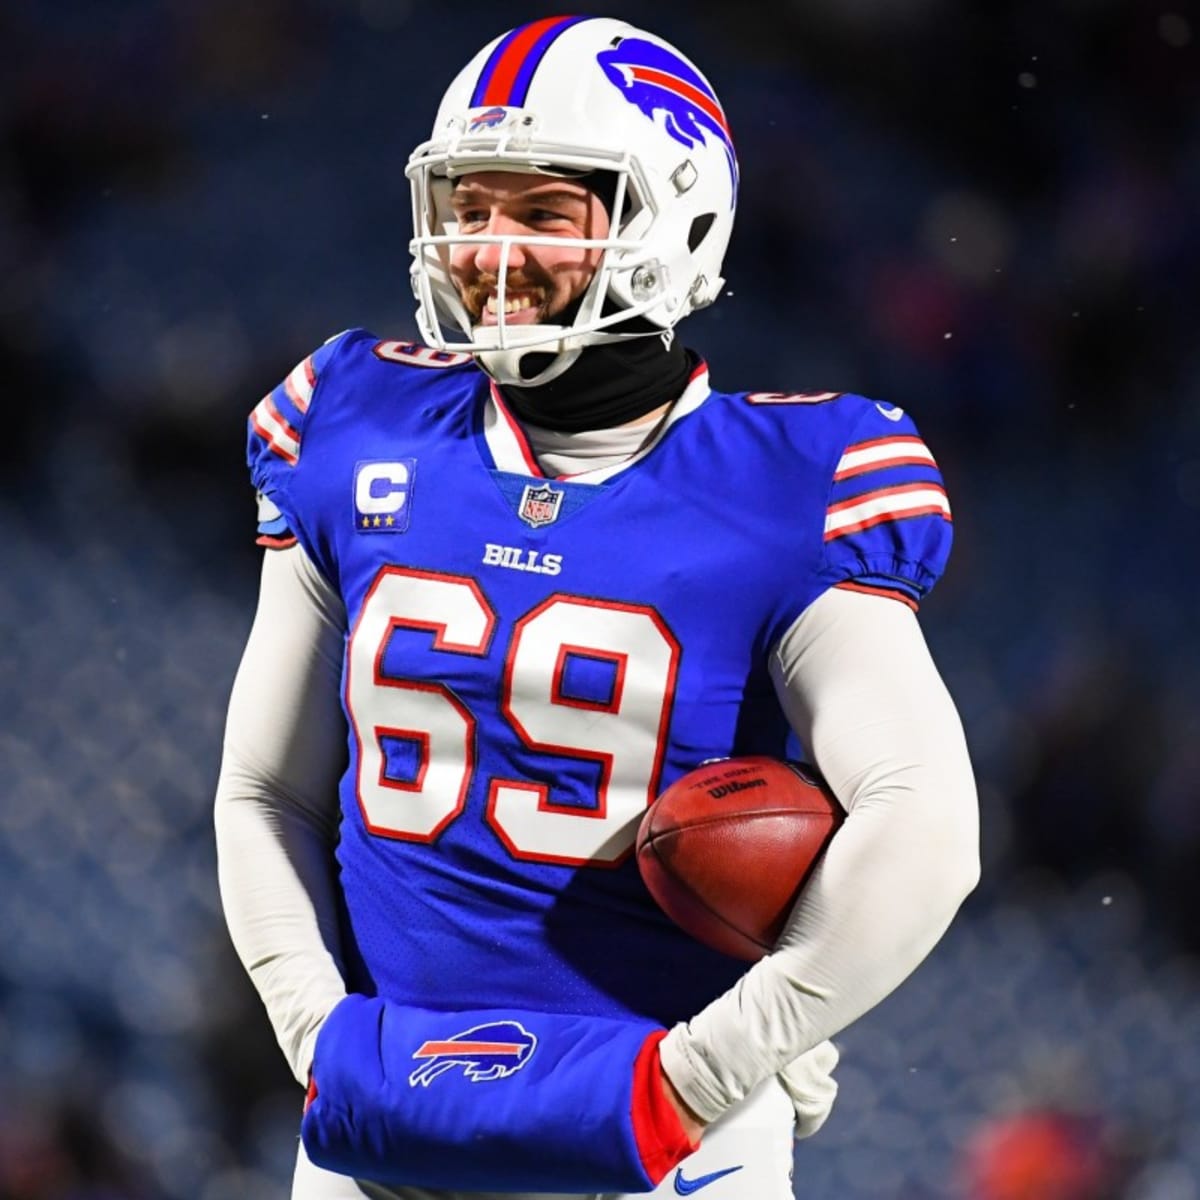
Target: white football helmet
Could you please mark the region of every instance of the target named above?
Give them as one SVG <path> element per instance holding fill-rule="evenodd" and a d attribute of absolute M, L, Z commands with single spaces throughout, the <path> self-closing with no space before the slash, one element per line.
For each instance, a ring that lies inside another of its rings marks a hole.
<path fill-rule="evenodd" d="M 723 285 L 721 267 L 731 232 L 738 185 L 738 167 L 727 121 L 711 86 L 693 64 L 661 38 L 612 18 L 558 17 L 539 20 L 513 30 L 486 45 L 450 85 L 438 111 L 432 137 L 413 152 L 405 171 L 412 184 L 414 228 L 412 277 L 421 336 L 436 349 L 474 353 L 488 372 L 501 383 L 537 385 L 560 375 L 586 346 L 670 331 L 681 318 L 715 300 Z M 558 243 L 554 238 L 460 234 L 449 200 L 454 178 L 486 169 L 572 177 L 607 171 L 615 181 L 608 237 L 579 243 L 604 251 L 588 290 L 558 324 L 518 324 L 504 321 L 504 270 L 500 272 L 497 324 L 474 326 L 451 279 L 448 264 L 453 244 L 490 243 L 500 246 L 503 264 L 514 240 L 528 246 Z"/>

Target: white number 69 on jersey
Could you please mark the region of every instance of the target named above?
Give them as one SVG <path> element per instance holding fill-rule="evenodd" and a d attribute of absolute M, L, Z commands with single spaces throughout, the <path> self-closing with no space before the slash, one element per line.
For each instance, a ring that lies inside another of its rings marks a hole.
<path fill-rule="evenodd" d="M 599 781 L 592 807 L 556 804 L 547 784 L 524 780 L 491 778 L 488 786 L 487 821 L 514 857 L 571 864 L 613 864 L 631 848 L 639 819 L 656 793 L 679 660 L 679 645 L 654 609 L 557 593 L 516 621 L 508 645 L 499 710 L 524 746 L 553 758 L 580 758 L 600 764 Z M 357 746 L 356 790 L 363 820 L 373 835 L 431 842 L 464 810 L 475 770 L 476 717 L 444 683 L 386 676 L 380 668 L 389 639 L 397 628 L 429 632 L 435 649 L 452 655 L 485 656 L 498 626 L 497 616 L 473 578 L 389 566 L 379 572 L 366 597 L 348 645 L 346 705 Z M 604 703 L 571 698 L 562 691 L 563 662 L 571 652 L 614 664 L 612 696 Z M 384 743 L 386 737 L 399 737 L 419 745 L 421 762 L 414 779 L 402 782 L 387 778 Z"/>

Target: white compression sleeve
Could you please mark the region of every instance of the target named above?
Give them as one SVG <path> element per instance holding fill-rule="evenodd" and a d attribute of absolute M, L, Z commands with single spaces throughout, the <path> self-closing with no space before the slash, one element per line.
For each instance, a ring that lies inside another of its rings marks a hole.
<path fill-rule="evenodd" d="M 300 547 L 265 553 L 257 611 L 229 702 L 222 765 L 216 793 L 215 820 L 221 897 L 232 941 L 262 1000 L 289 1065 L 299 1081 L 305 1082 L 319 1025 L 345 991 L 338 963 L 338 905 L 333 854 L 338 814 L 337 783 L 346 758 L 346 730 L 339 697 L 344 619 L 343 604 Z"/>
<path fill-rule="evenodd" d="M 933 948 L 979 877 L 978 816 L 974 779 L 959 717 L 931 658 L 913 612 L 895 600 L 832 588 L 811 604 L 782 639 L 773 656 L 772 674 L 788 719 L 848 814 L 795 908 L 779 946 L 688 1023 L 677 1025 L 660 1045 L 664 1070 L 700 1118 L 711 1120 L 809 1048 L 839 1032 L 894 990 Z"/>

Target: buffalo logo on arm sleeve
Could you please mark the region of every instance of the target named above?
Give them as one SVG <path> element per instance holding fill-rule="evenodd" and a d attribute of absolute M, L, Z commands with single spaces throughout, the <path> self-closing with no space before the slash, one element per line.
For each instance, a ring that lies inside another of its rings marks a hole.
<path fill-rule="evenodd" d="M 500 1021 L 473 1027 L 442 1040 L 426 1040 L 413 1054 L 414 1059 L 421 1060 L 421 1065 L 409 1075 L 410 1086 L 427 1086 L 438 1076 L 452 1068 L 461 1067 L 467 1079 L 478 1082 L 503 1078 L 511 1075 L 526 1065 L 537 1047 L 537 1037 L 516 1021 Z"/>

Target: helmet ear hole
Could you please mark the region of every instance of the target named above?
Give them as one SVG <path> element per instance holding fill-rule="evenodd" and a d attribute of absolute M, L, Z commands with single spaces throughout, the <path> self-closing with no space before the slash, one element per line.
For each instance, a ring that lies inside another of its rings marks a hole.
<path fill-rule="evenodd" d="M 715 214 L 706 213 L 699 215 L 693 219 L 689 231 L 687 241 L 689 251 L 694 253 L 702 242 L 715 221 Z"/>

